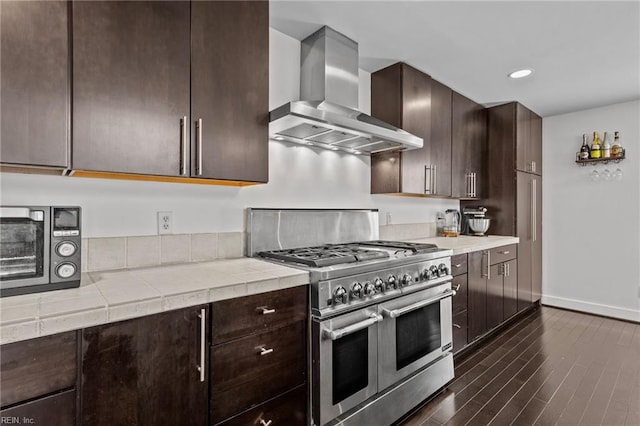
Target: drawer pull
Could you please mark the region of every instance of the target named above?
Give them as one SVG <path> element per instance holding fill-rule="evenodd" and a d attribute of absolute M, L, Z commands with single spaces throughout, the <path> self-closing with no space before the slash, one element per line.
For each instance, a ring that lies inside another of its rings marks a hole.
<path fill-rule="evenodd" d="M 461 326 L 459 324 L 455 324 L 454 322 L 453 327 L 460 329 L 461 329 Z"/>
<path fill-rule="evenodd" d="M 501 254 L 506 255 L 507 255 L 511 252 L 507 250 L 505 251 L 498 252 Z"/>
<path fill-rule="evenodd" d="M 460 288 L 461 285 L 459 283 L 454 289 L 454 291 L 458 292 Z"/>
<path fill-rule="evenodd" d="M 263 356 L 274 352 L 274 349 L 272 348 L 266 349 L 264 345 L 256 348 L 259 352 L 258 352 L 260 356 Z"/>
<path fill-rule="evenodd" d="M 257 312 L 258 311 L 263 315 L 271 314 L 276 312 L 276 309 L 274 308 L 271 309 L 266 306 L 256 308 Z"/>
<path fill-rule="evenodd" d="M 459 268 L 463 265 L 461 264 L 454 264 L 453 266 L 456 268 Z"/>
<path fill-rule="evenodd" d="M 265 420 L 261 418 L 259 419 L 260 425 L 261 426 L 270 426 L 272 424 L 272 420 L 265 421 Z"/>

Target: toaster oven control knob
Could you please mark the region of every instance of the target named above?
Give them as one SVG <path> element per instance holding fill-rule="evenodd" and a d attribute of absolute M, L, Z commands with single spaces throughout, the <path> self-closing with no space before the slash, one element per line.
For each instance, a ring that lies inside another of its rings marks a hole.
<path fill-rule="evenodd" d="M 352 285 L 351 290 L 351 296 L 354 298 L 362 298 L 363 296 L 363 285 L 358 282 L 356 282 Z"/>
<path fill-rule="evenodd" d="M 76 253 L 77 248 L 75 244 L 69 241 L 63 241 L 56 246 L 56 252 L 59 256 L 66 257 L 72 256 L 72 255 Z"/>
<path fill-rule="evenodd" d="M 410 274 L 406 273 L 402 275 L 401 281 L 401 285 L 403 286 L 407 286 L 411 284 L 413 280 L 413 278 Z"/>
<path fill-rule="evenodd" d="M 430 270 L 432 279 L 434 279 L 440 276 L 439 270 L 437 266 L 433 265 L 434 266 L 431 266 L 429 270 Z"/>
<path fill-rule="evenodd" d="M 376 277 L 373 282 L 374 287 L 376 292 L 383 292 L 384 290 L 384 281 L 381 279 L 377 277 Z"/>
<path fill-rule="evenodd" d="M 440 276 L 444 276 L 449 275 L 449 270 L 445 264 L 443 263 L 441 263 L 438 268 L 439 272 L 440 272 Z"/>
<path fill-rule="evenodd" d="M 64 279 L 70 278 L 72 276 L 76 273 L 76 266 L 72 263 L 65 262 L 58 265 L 55 271 L 57 276 Z"/>
<path fill-rule="evenodd" d="M 333 296 L 334 304 L 343 304 L 347 302 L 347 292 L 345 288 L 341 286 L 340 286 L 334 290 Z"/>
<path fill-rule="evenodd" d="M 364 286 L 364 294 L 366 297 L 370 297 L 376 294 L 376 288 L 373 283 L 367 282 Z"/>
<path fill-rule="evenodd" d="M 397 288 L 397 280 L 395 275 L 389 275 L 387 279 L 387 284 L 386 288 L 389 289 L 393 289 Z"/>

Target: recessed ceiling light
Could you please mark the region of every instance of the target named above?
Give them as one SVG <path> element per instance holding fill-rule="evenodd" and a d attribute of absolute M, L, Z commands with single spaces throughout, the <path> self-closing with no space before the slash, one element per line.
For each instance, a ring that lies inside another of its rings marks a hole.
<path fill-rule="evenodd" d="M 357 150 L 353 152 L 355 153 L 353 154 L 361 154 L 362 152 Z"/>
<path fill-rule="evenodd" d="M 306 142 L 306 145 L 311 146 L 313 146 L 315 144 L 311 142 Z"/>
<path fill-rule="evenodd" d="M 273 139 L 278 140 L 284 140 L 284 138 L 280 136 L 277 136 Z"/>
<path fill-rule="evenodd" d="M 533 70 L 531 69 L 520 69 L 522 70 L 518 70 L 511 72 L 508 76 L 511 78 L 516 79 L 526 77 L 532 74 Z"/>
<path fill-rule="evenodd" d="M 340 148 L 337 147 L 331 147 L 331 150 L 336 151 Z"/>

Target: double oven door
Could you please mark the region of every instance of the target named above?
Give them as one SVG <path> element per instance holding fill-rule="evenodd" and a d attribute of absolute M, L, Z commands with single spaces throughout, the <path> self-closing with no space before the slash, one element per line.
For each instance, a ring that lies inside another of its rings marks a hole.
<path fill-rule="evenodd" d="M 373 396 L 423 368 L 451 350 L 452 342 L 452 315 L 451 298 L 452 294 L 450 281 L 435 287 L 401 296 L 396 299 L 323 321 L 313 320 L 313 361 L 314 365 L 313 390 L 313 415 L 315 424 L 322 426 Z"/>

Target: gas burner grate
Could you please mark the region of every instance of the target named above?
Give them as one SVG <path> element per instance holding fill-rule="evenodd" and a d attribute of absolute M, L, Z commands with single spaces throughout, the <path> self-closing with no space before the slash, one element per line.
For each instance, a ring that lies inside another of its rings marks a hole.
<path fill-rule="evenodd" d="M 278 260 L 287 263 L 297 263 L 312 267 L 322 267 L 340 264 L 359 262 L 368 260 L 389 258 L 389 254 L 383 251 L 366 249 L 357 245 L 345 244 L 343 245 L 327 245 L 293 249 L 266 251 L 257 254 L 262 257 Z"/>
<path fill-rule="evenodd" d="M 376 241 L 367 241 L 363 242 L 355 243 L 361 246 L 368 246 L 384 248 L 391 249 L 395 249 L 399 251 L 409 251 L 415 254 L 420 253 L 427 253 L 439 250 L 438 246 L 434 244 L 402 242 L 394 241 L 374 240 Z"/>

